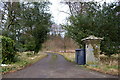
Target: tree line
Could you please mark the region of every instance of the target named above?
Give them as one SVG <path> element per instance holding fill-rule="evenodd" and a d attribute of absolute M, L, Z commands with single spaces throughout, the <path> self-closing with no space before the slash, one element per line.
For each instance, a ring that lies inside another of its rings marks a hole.
<path fill-rule="evenodd" d="M 64 3 L 67 4 L 69 7 L 71 15 L 70 16 L 68 19 L 69 24 L 64 25 L 64 29 L 66 30 L 68 35 L 74 40 L 77 42 L 80 48 L 83 47 L 83 42 L 80 40 L 90 35 L 95 35 L 95 36 L 104 38 L 104 39 L 101 44 L 101 49 L 103 53 L 109 56 L 113 54 L 120 53 L 119 49 L 120 47 L 120 35 L 120 16 L 120 2 L 107 3 L 105 2 L 102 4 L 101 4 L 97 2 L 73 2 L 75 3 L 69 2 Z"/>
<path fill-rule="evenodd" d="M 3 2 L 2 4 L 4 5 L 2 9 L 0 9 L 0 13 L 2 14 L 1 21 L 0 29 L 2 30 L 2 34 L 1 34 L 5 39 L 8 38 L 6 42 L 5 43 L 4 41 L 6 40 L 2 39 L 2 43 L 4 46 L 4 47 L 2 50 L 2 54 L 6 54 L 9 55 L 9 53 L 14 54 L 11 52 L 10 51 L 13 50 L 14 49 L 15 52 L 14 53 L 17 52 L 30 51 L 34 51 L 34 53 L 38 53 L 42 46 L 42 44 L 47 38 L 48 33 L 50 29 L 50 27 L 52 23 L 51 18 L 51 14 L 49 12 L 49 6 L 51 3 L 46 1 L 42 1 L 40 2 L 8 2 Z M 14 47 L 14 48 L 10 50 L 7 50 L 7 49 L 6 47 L 10 47 L 9 44 L 8 45 L 10 39 L 14 41 L 15 42 Z M 7 57 L 5 56 L 3 55 L 3 57 Z M 6 51 L 8 51 L 8 52 L 4 52 Z M 6 45 L 4 44 L 6 43 Z"/>

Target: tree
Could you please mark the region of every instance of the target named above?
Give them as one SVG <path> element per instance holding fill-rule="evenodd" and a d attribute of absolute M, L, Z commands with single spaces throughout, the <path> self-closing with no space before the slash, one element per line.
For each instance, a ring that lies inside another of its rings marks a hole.
<path fill-rule="evenodd" d="M 95 2 L 89 2 L 85 4 L 89 7 L 87 7 L 85 9 L 85 14 L 80 13 L 75 16 L 70 16 L 69 20 L 71 24 L 70 25 L 66 25 L 65 28 L 67 31 L 70 37 L 76 41 L 81 48 L 83 46 L 81 40 L 82 39 L 85 37 L 89 36 L 90 35 L 94 35 L 100 37 L 104 37 L 104 40 L 102 42 L 101 48 L 103 52 L 104 52 L 108 55 L 113 55 L 111 54 L 119 53 L 119 47 L 120 43 L 118 42 L 120 42 L 118 38 L 119 38 L 119 33 L 120 33 L 119 29 L 120 27 L 120 23 L 118 15 L 115 14 L 118 12 L 118 3 L 113 3 L 109 4 L 105 3 L 101 6 L 99 6 L 101 5 Z"/>
<path fill-rule="evenodd" d="M 114 3 L 108 4 L 104 3 L 103 6 L 103 8 L 100 12 L 99 10 L 97 17 L 96 15 L 96 20 L 95 20 L 97 25 L 98 31 L 97 30 L 98 34 L 95 35 L 100 36 L 104 36 L 104 40 L 102 41 L 101 48 L 105 53 L 106 51 L 106 54 L 110 56 L 110 55 L 114 54 L 119 53 L 119 48 L 120 42 L 119 37 L 120 39 L 119 34 L 120 36 L 120 29 L 119 31 L 120 25 L 119 27 L 120 23 L 119 19 L 120 19 L 118 16 L 120 15 L 116 13 L 118 13 L 118 8 L 120 8 L 118 3 Z"/>
<path fill-rule="evenodd" d="M 3 25 L 1 26 L 0 27 L 1 28 L 3 29 L 3 33 L 2 35 L 12 38 L 17 44 L 16 45 L 16 50 L 19 51 L 31 50 L 33 50 L 29 48 L 31 47 L 28 47 L 31 45 L 34 51 L 37 53 L 41 47 L 42 43 L 46 40 L 47 36 L 48 33 L 50 28 L 51 22 L 50 17 L 51 19 L 51 14 L 47 11 L 49 11 L 49 6 L 47 6 L 51 3 L 43 1 L 41 2 L 22 2 L 24 3 L 16 2 L 4 2 L 4 12 L 3 10 L 4 16 L 3 14 L 2 19 Z M 25 50 L 22 49 L 24 48 Z M 29 46 L 28 45 L 29 43 Z"/>
<path fill-rule="evenodd" d="M 33 3 L 29 3 L 30 6 L 30 4 L 34 5 L 32 7 L 28 7 L 28 9 L 26 9 L 24 14 L 23 14 L 25 19 L 23 20 L 25 20 L 25 24 L 28 28 L 29 30 L 26 31 L 34 38 L 35 43 L 35 47 L 34 50 L 36 54 L 41 48 L 42 47 L 42 43 L 47 39 L 47 35 L 49 31 L 51 24 L 50 17 L 51 19 L 51 14 L 50 14 L 46 11 L 49 11 L 48 6 L 48 4 L 51 4 L 48 2 L 43 2 L 39 3 L 35 2 Z M 31 23 L 28 25 L 26 24 Z"/>
<path fill-rule="evenodd" d="M 82 14 L 86 13 L 85 12 L 85 8 L 88 7 L 86 2 L 83 2 L 86 0 L 80 0 L 75 2 L 74 0 L 73 2 L 69 0 L 67 2 L 61 1 L 61 3 L 67 4 L 69 8 L 70 13 L 73 17 L 74 16 L 81 13 Z M 67 12 L 66 11 L 66 13 L 67 13 Z M 68 12 L 68 14 L 69 14 L 69 13 Z"/>
<path fill-rule="evenodd" d="M 3 26 L 1 26 L 3 30 L 3 35 L 9 37 L 7 36 L 11 37 L 15 42 L 18 37 L 19 39 L 19 34 L 18 34 L 21 27 L 20 26 L 19 19 L 20 21 L 20 14 L 21 10 L 20 7 L 20 3 L 19 2 L 15 2 L 11 3 L 12 2 L 8 2 L 4 3 L 4 9 L 3 7 L 4 11 L 4 14 L 2 18 L 3 18 L 3 23 L 4 21 Z"/>

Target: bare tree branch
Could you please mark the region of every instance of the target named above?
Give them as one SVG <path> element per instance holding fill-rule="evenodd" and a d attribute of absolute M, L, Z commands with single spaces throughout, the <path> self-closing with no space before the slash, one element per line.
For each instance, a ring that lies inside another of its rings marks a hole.
<path fill-rule="evenodd" d="M 61 12 L 71 15 L 70 13 L 63 11 L 58 11 Z"/>

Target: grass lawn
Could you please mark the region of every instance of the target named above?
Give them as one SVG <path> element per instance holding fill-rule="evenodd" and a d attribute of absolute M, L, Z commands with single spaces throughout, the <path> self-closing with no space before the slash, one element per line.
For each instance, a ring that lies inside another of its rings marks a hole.
<path fill-rule="evenodd" d="M 32 52 L 24 52 L 22 53 L 18 53 L 19 57 L 18 55 L 18 61 L 14 63 L 10 64 L 5 64 L 8 66 L 2 66 L 0 70 L 1 70 L 0 73 L 1 71 L 3 75 L 4 74 L 10 72 L 14 72 L 18 70 L 20 70 L 34 63 L 43 58 L 47 56 L 47 54 L 42 52 L 37 53 L 39 54 L 33 55 Z"/>
<path fill-rule="evenodd" d="M 80 67 L 84 67 L 92 70 L 99 71 L 100 72 L 109 74 L 114 75 L 119 75 L 119 72 L 120 70 L 117 69 L 119 69 L 118 62 L 118 55 L 117 57 L 115 56 L 109 57 L 111 58 L 104 56 L 99 57 L 101 58 L 100 62 L 98 63 L 92 63 L 84 65 L 80 65 Z M 71 62 L 75 62 L 75 53 L 67 53 L 55 52 L 57 53 L 64 56 L 66 60 L 70 61 Z"/>

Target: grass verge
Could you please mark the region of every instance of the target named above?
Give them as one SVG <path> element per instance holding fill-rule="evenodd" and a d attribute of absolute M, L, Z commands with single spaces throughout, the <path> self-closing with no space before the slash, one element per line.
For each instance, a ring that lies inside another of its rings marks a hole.
<path fill-rule="evenodd" d="M 29 66 L 34 63 L 38 61 L 47 56 L 47 54 L 42 52 L 37 53 L 39 54 L 34 55 L 28 55 L 28 53 L 30 54 L 31 53 L 32 54 L 32 52 L 24 52 L 22 53 L 17 53 L 19 54 L 18 59 L 20 59 L 16 62 L 11 64 L 7 64 L 7 66 L 2 66 L 1 69 L 0 73 L 1 71 L 3 75 L 4 74 L 17 71 L 22 69 L 28 66 Z"/>
<path fill-rule="evenodd" d="M 98 63 L 92 63 L 84 65 L 80 65 L 80 67 L 89 68 L 87 69 L 93 70 L 104 73 L 112 75 L 114 75 L 118 76 L 120 71 L 119 67 L 120 68 L 118 65 L 118 57 L 113 57 L 109 58 L 105 56 L 102 56 L 101 59 L 102 60 Z M 74 62 L 75 64 L 75 53 L 68 53 L 54 52 L 57 53 L 65 57 L 65 59 L 71 62 Z"/>

